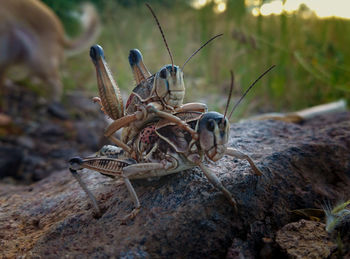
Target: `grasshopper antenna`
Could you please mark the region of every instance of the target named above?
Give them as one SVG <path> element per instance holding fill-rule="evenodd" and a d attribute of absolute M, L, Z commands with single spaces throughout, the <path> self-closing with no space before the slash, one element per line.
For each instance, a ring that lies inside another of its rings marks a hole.
<path fill-rule="evenodd" d="M 276 66 L 274 65 L 272 66 L 257 78 L 250 86 L 241 97 L 237 103 L 236 103 L 231 112 L 229 116 L 229 120 L 230 119 L 234 111 L 246 95 L 259 80 L 264 76 L 271 70 Z"/>
<path fill-rule="evenodd" d="M 210 39 L 205 43 L 190 56 L 184 63 L 181 68 L 182 72 L 185 66 L 192 57 L 194 56 L 203 48 L 209 43 L 215 39 L 223 35 L 224 34 L 219 34 L 215 36 Z"/>
<path fill-rule="evenodd" d="M 174 64 L 173 57 L 166 40 L 165 36 L 158 19 L 155 14 L 153 10 L 149 4 L 147 3 L 144 4 L 148 7 L 154 18 L 160 31 L 162 36 L 167 49 L 172 63 L 172 71 L 174 71 Z"/>
<path fill-rule="evenodd" d="M 223 123 L 226 117 L 227 112 L 230 102 L 234 86 L 234 75 L 232 70 L 230 70 L 231 78 L 230 90 L 229 93 L 227 103 L 225 109 L 224 117 L 223 117 L 222 121 Z"/>

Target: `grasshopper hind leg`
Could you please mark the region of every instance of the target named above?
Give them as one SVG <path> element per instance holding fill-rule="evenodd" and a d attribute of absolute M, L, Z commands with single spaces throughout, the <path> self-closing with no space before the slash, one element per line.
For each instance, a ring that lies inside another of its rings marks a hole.
<path fill-rule="evenodd" d="M 124 223 L 128 220 L 130 220 L 134 218 L 139 213 L 141 206 L 140 202 L 139 201 L 138 197 L 130 181 L 127 177 L 124 177 L 124 182 L 130 194 L 131 195 L 135 205 L 135 208 L 128 214 L 121 219 L 122 223 Z"/>
<path fill-rule="evenodd" d="M 131 49 L 129 53 L 129 58 L 128 56 L 130 66 L 134 75 L 135 80 L 137 85 L 141 83 L 144 79 L 145 80 L 152 75 L 151 74 L 148 70 L 143 62 L 143 58 L 141 52 L 137 49 Z"/>
<path fill-rule="evenodd" d="M 123 101 L 120 92 L 119 88 L 111 73 L 107 63 L 105 59 L 104 52 L 102 47 L 98 45 L 93 45 L 90 50 L 90 56 L 96 70 L 96 74 L 99 93 L 100 98 L 96 98 L 93 100 L 100 103 L 103 109 L 102 109 L 108 116 L 114 120 L 124 117 L 124 110 Z"/>
<path fill-rule="evenodd" d="M 87 187 L 85 183 L 82 181 L 81 177 L 78 172 L 84 168 L 80 165 L 82 165 L 83 161 L 81 158 L 77 157 L 70 159 L 69 163 L 70 165 L 69 169 L 72 175 L 77 181 L 89 198 L 94 208 L 95 214 L 96 217 L 99 218 L 103 215 L 102 211 L 99 207 L 96 200 L 95 196 L 92 193 Z"/>
<path fill-rule="evenodd" d="M 109 167 L 106 162 L 112 163 L 116 159 L 110 158 L 99 158 L 99 157 L 87 159 L 83 159 L 79 157 L 71 158 L 69 162 L 70 166 L 69 168 L 72 175 L 78 182 L 81 187 L 87 195 L 90 200 L 94 210 L 95 217 L 100 218 L 103 214 L 103 212 L 99 206 L 95 197 L 92 192 L 88 189 L 86 184 L 83 182 L 79 172 L 83 169 L 88 167 L 87 161 L 94 163 L 95 160 L 97 163 L 100 161 L 102 165 Z M 140 210 L 141 206 L 137 195 L 128 177 L 123 174 L 118 174 L 116 170 L 114 175 L 113 168 L 110 168 L 112 171 L 100 172 L 102 174 L 106 176 L 113 177 L 113 178 L 117 175 L 121 176 L 123 181 L 125 184 L 133 200 L 135 208 L 131 212 L 119 220 L 124 223 L 128 220 L 133 219 L 137 215 Z M 117 152 L 117 155 L 120 154 L 121 149 L 110 146 L 105 146 L 100 152 L 104 154 L 107 153 L 112 156 L 114 155 L 113 152 Z M 93 170 L 97 170 L 96 168 Z"/>

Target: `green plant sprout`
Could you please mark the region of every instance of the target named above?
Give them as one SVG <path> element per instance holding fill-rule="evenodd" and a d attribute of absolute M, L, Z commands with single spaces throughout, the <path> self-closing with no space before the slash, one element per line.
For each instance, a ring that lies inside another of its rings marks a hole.
<path fill-rule="evenodd" d="M 329 204 L 324 206 L 324 210 L 326 219 L 326 231 L 329 233 L 333 232 L 334 229 L 341 224 L 349 220 L 350 220 L 350 209 L 346 207 L 350 206 L 350 200 L 347 201 L 342 203 L 340 203 L 333 208 L 332 209 L 330 205 Z"/>

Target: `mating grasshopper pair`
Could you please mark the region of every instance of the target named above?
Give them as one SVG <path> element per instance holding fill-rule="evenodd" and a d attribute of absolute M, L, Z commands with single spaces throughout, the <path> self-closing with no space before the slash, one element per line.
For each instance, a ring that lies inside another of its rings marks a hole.
<path fill-rule="evenodd" d="M 233 76 L 231 72 L 231 88 L 224 115 L 216 112 L 207 112 L 206 104 L 194 103 L 183 104 L 183 100 L 185 89 L 182 69 L 175 65 L 168 47 L 167 46 L 173 64 L 162 67 L 160 71 L 153 75 L 149 72 L 143 62 L 141 53 L 137 50 L 130 51 L 129 60 L 137 85 L 130 96 L 124 109 L 118 86 L 113 79 L 105 60 L 103 51 L 100 46 L 95 45 L 91 49 L 90 55 L 96 68 L 100 98 L 95 98 L 101 105 L 104 112 L 115 121 L 105 130 L 105 136 L 109 137 L 117 146 L 104 146 L 94 157 L 82 158 L 77 157 L 70 160 L 70 170 L 89 197 L 97 214 L 101 216 L 101 211 L 95 198 L 79 176 L 78 171 L 84 168 L 92 169 L 106 175 L 123 180 L 127 187 L 134 201 L 135 209 L 123 219 L 133 218 L 138 212 L 141 206 L 137 195 L 130 181 L 134 179 L 158 177 L 179 172 L 193 167 L 199 166 L 210 182 L 223 193 L 236 210 L 237 203 L 232 195 L 221 183 L 217 176 L 204 164 L 205 160 L 218 161 L 226 154 L 241 159 L 246 159 L 257 176 L 262 174 L 250 157 L 237 150 L 227 147 L 230 128 L 229 120 L 236 105 L 228 118 L 226 115 L 233 86 Z M 112 136 L 114 132 L 123 127 L 121 141 Z M 258 81 L 256 80 L 246 93 Z M 148 6 L 157 21 L 152 9 Z M 159 26 L 165 42 L 164 34 Z"/>

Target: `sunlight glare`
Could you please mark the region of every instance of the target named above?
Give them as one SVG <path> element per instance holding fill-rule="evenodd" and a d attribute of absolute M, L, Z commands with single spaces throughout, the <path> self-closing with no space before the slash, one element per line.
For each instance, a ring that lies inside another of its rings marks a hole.
<path fill-rule="evenodd" d="M 214 3 L 213 8 L 214 12 L 220 14 L 218 13 L 222 13 L 226 10 L 227 6 L 227 0 L 192 0 L 191 2 L 191 6 L 196 9 L 200 9 L 207 5 L 211 3 Z"/>
<path fill-rule="evenodd" d="M 261 7 L 260 11 L 262 15 L 269 15 L 273 14 L 277 15 L 281 14 L 283 9 L 283 5 L 281 1 L 279 0 L 275 1 L 273 1 L 269 3 L 263 4 Z"/>
<path fill-rule="evenodd" d="M 298 11 L 301 5 L 303 4 L 309 8 L 317 17 L 322 18 L 337 17 L 339 18 L 350 19 L 350 0 L 335 0 L 331 1 L 327 0 L 286 0 L 284 4 L 279 0 L 263 4 L 260 8 L 260 11 L 255 9 L 259 7 L 253 3 L 255 2 L 251 0 L 246 0 L 247 6 L 255 7 L 252 10 L 252 15 L 256 16 L 260 14 L 263 15 L 269 15 L 273 14 L 277 15 L 282 13 L 284 11 L 288 13 L 292 13 Z M 308 15 L 304 17 L 309 17 Z"/>
<path fill-rule="evenodd" d="M 206 4 L 210 1 L 206 0 L 194 0 L 191 2 L 191 6 L 196 9 L 200 9 L 206 5 L 208 5 Z"/>
<path fill-rule="evenodd" d="M 259 16 L 260 14 L 260 9 L 256 7 L 255 6 L 252 10 L 252 11 L 253 16 Z"/>
<path fill-rule="evenodd" d="M 214 1 L 216 4 L 214 8 L 215 13 L 221 13 L 225 11 L 226 9 L 226 4 L 225 0 L 218 0 Z"/>
<path fill-rule="evenodd" d="M 334 0 L 330 1 L 324 0 L 308 0 L 304 2 L 309 8 L 315 12 L 318 17 L 322 18 L 337 17 L 341 18 L 350 19 L 350 1 L 348 0 Z"/>

